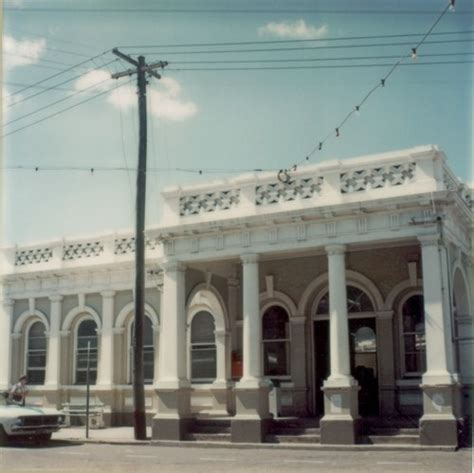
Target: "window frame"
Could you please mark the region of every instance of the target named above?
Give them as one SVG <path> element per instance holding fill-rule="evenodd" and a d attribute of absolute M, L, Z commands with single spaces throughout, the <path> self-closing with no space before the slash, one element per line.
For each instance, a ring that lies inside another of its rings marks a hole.
<path fill-rule="evenodd" d="M 96 374 L 96 378 L 94 383 L 90 383 L 90 385 L 96 385 L 97 381 L 99 362 L 99 342 L 100 344 L 99 330 L 100 330 L 96 320 L 90 314 L 86 314 L 78 319 L 75 325 L 74 330 L 74 342 L 73 347 L 74 351 L 73 356 L 73 385 L 78 386 L 85 386 L 87 383 L 78 383 L 77 379 L 78 365 L 78 334 L 80 325 L 85 321 L 89 320 L 94 322 L 96 326 L 95 331 L 96 331 L 97 345 L 95 349 L 96 351 L 96 365 L 95 370 Z M 80 371 L 84 371 L 82 368 Z"/>
<path fill-rule="evenodd" d="M 398 315 L 399 329 L 398 331 L 400 358 L 401 377 L 407 379 L 421 378 L 426 371 L 426 323 L 424 309 L 424 295 L 422 291 L 418 290 L 412 290 L 404 295 L 401 299 L 398 305 Z M 420 353 L 424 353 L 424 357 L 425 371 L 408 372 L 406 368 L 406 362 L 405 335 L 408 334 L 416 334 L 416 332 L 405 332 L 404 330 L 403 309 L 405 304 L 410 298 L 415 296 L 420 296 L 423 300 L 423 318 L 425 341 L 425 349 Z"/>
<path fill-rule="evenodd" d="M 29 378 L 28 373 L 30 370 L 37 371 L 44 371 L 43 383 L 33 383 L 29 380 L 29 384 L 36 386 L 44 386 L 46 379 L 46 373 L 48 350 L 48 338 L 47 334 L 48 332 L 47 327 L 44 322 L 41 318 L 34 317 L 29 323 L 26 328 L 25 333 L 24 360 L 24 372 Z M 43 326 L 44 330 L 45 347 L 44 350 L 39 350 L 37 351 L 44 352 L 45 360 L 44 367 L 39 369 L 37 367 L 29 368 L 29 353 L 30 333 L 32 328 L 36 323 L 40 323 Z"/>
<path fill-rule="evenodd" d="M 127 366 L 126 381 L 127 385 L 131 385 L 132 383 L 132 328 L 134 321 L 134 317 L 133 313 L 129 316 L 129 320 L 127 326 Z M 153 318 L 145 311 L 145 317 L 149 319 L 153 333 L 152 340 L 153 344 L 151 344 L 153 356 L 153 376 L 151 382 L 147 382 L 145 377 L 145 386 L 152 386 L 155 381 L 155 362 L 156 364 L 155 355 L 156 346 L 155 333 L 155 327 L 153 323 Z M 145 349 L 151 345 L 145 345 L 144 345 L 143 349 L 145 354 Z"/>
<path fill-rule="evenodd" d="M 201 385 L 214 383 L 218 377 L 218 353 L 216 339 L 216 317 L 209 308 L 199 308 L 199 310 L 196 310 L 192 315 L 190 319 L 189 326 L 189 377 L 191 384 L 196 384 Z M 215 378 L 193 378 L 192 374 L 193 372 L 192 366 L 193 356 L 193 347 L 202 347 L 202 352 L 205 349 L 213 349 L 215 354 Z M 192 338 L 192 325 L 196 316 L 203 312 L 208 314 L 212 317 L 214 325 L 214 330 L 213 335 L 214 339 L 213 343 L 201 342 L 193 343 Z"/>
<path fill-rule="evenodd" d="M 261 367 L 264 379 L 274 379 L 284 381 L 291 381 L 292 377 L 292 366 L 291 359 L 292 355 L 291 350 L 292 328 L 291 319 L 291 314 L 287 307 L 277 301 L 272 301 L 264 306 L 261 312 L 261 320 L 260 318 L 262 332 L 261 345 L 261 360 L 262 365 Z M 287 338 L 283 339 L 264 339 L 264 328 L 263 323 L 265 314 L 273 307 L 278 307 L 286 312 L 288 319 L 288 331 Z M 286 375 L 269 375 L 265 374 L 265 344 L 271 343 L 276 342 L 285 343 L 286 361 L 287 364 Z"/>

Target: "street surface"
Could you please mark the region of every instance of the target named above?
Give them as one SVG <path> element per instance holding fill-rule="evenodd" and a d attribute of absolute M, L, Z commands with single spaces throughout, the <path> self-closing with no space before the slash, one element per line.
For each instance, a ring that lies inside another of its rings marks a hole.
<path fill-rule="evenodd" d="M 360 452 L 245 449 L 170 447 L 162 447 L 146 445 L 122 445 L 72 444 L 53 440 L 48 447 L 23 446 L 0 448 L 0 469 L 2 473 L 27 472 L 123 473 L 148 473 L 152 472 L 167 473 L 238 473 L 312 472 L 337 473 L 341 472 L 358 473 L 400 472 L 427 473 L 467 473 L 472 471 L 472 450 L 464 450 L 453 452 L 420 451 L 416 452 L 386 452 L 364 451 Z"/>

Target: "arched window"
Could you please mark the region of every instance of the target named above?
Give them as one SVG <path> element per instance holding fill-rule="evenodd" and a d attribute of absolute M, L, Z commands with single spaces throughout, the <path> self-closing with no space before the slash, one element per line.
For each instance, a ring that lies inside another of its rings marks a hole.
<path fill-rule="evenodd" d="M 404 302 L 402 309 L 402 327 L 403 337 L 404 359 L 405 374 L 410 375 L 421 375 L 426 369 L 425 336 L 424 307 L 423 295 L 413 295 Z"/>
<path fill-rule="evenodd" d="M 272 306 L 265 311 L 262 320 L 262 333 L 263 349 L 264 371 L 264 376 L 289 376 L 290 372 L 289 347 L 290 334 L 289 333 L 289 316 L 285 309 L 279 306 Z"/>
<path fill-rule="evenodd" d="M 199 383 L 213 382 L 216 377 L 216 360 L 215 329 L 215 324 L 214 317 L 208 312 L 204 311 L 200 311 L 193 317 L 191 325 L 191 376 L 192 382 Z"/>
<path fill-rule="evenodd" d="M 78 384 L 86 384 L 87 378 L 87 368 L 89 362 L 89 380 L 90 384 L 95 384 L 97 377 L 97 359 L 98 345 L 97 326 L 95 320 L 86 319 L 81 322 L 77 328 L 76 349 L 75 383 Z"/>
<path fill-rule="evenodd" d="M 147 316 L 145 316 L 144 323 L 144 339 L 143 343 L 144 363 L 144 378 L 145 384 L 152 384 L 154 380 L 154 332 L 151 319 Z M 132 383 L 133 363 L 133 346 L 134 326 L 134 322 L 131 323 L 130 333 L 129 354 L 130 352 L 129 361 L 130 366 L 129 373 L 129 383 Z"/>
<path fill-rule="evenodd" d="M 348 313 L 373 312 L 374 308 L 372 303 L 370 299 L 366 293 L 357 287 L 348 285 L 346 289 L 347 293 L 347 307 Z M 329 291 L 320 299 L 316 312 L 316 314 L 329 314 Z"/>
<path fill-rule="evenodd" d="M 44 384 L 45 376 L 47 342 L 45 332 L 45 325 L 41 322 L 38 321 L 33 323 L 29 329 L 27 339 L 26 366 L 26 372 L 29 384 L 38 385 Z"/>

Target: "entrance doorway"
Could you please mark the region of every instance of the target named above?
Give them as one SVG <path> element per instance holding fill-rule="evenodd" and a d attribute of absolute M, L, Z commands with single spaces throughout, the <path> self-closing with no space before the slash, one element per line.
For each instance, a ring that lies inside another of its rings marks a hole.
<path fill-rule="evenodd" d="M 364 416 L 373 416 L 378 414 L 378 393 L 376 341 L 375 317 L 368 318 L 355 318 L 349 319 L 351 374 L 358 382 L 360 387 L 359 394 L 359 415 Z M 330 375 L 330 359 L 329 320 L 320 320 L 314 322 L 315 398 L 315 414 L 321 417 L 324 413 L 324 398 L 322 388 L 324 380 Z"/>

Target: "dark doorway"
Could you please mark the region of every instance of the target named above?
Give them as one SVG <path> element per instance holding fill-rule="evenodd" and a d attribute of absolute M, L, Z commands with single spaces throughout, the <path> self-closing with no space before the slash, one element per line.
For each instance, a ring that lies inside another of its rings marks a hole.
<path fill-rule="evenodd" d="M 349 319 L 351 366 L 351 374 L 358 382 L 360 387 L 359 396 L 359 412 L 361 416 L 370 416 L 378 414 L 378 391 L 375 318 Z M 324 415 L 324 398 L 322 388 L 324 380 L 329 376 L 330 371 L 329 348 L 329 320 L 314 321 L 315 379 L 315 415 Z"/>

